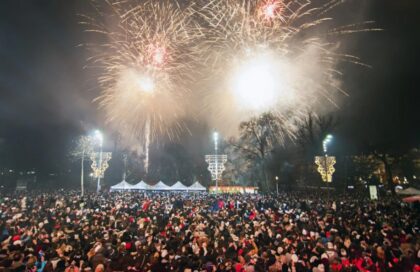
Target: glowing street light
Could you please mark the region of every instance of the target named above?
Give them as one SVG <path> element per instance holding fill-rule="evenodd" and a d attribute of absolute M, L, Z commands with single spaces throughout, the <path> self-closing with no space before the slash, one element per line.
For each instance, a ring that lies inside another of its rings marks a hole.
<path fill-rule="evenodd" d="M 333 140 L 333 136 L 330 134 L 328 134 L 323 141 L 323 148 L 324 156 L 316 156 L 315 159 L 315 163 L 318 167 L 318 171 L 321 175 L 323 181 L 328 183 L 332 182 L 333 174 L 335 170 L 334 166 L 336 162 L 336 158 L 333 156 L 328 156 L 327 153 L 327 148 L 329 143 Z"/>
<path fill-rule="evenodd" d="M 94 135 L 96 139 L 97 139 L 100 146 L 102 147 L 103 143 L 103 135 L 101 131 L 97 130 L 95 130 Z"/>
<path fill-rule="evenodd" d="M 327 151 L 327 148 L 329 143 L 331 143 L 331 142 L 333 138 L 334 137 L 330 134 L 328 134 L 323 141 L 323 150 L 326 155 Z"/>
<path fill-rule="evenodd" d="M 218 155 L 218 141 L 219 135 L 216 131 L 215 133 L 214 131 L 213 136 L 215 150 L 215 154 L 213 155 L 206 155 L 205 158 L 206 161 L 209 165 L 208 170 L 210 171 L 212 178 L 212 180 L 215 180 L 216 190 L 216 194 L 218 191 L 218 182 L 221 176 L 221 175 L 225 169 L 224 164 L 226 163 L 227 159 L 227 155 Z"/>
<path fill-rule="evenodd" d="M 103 135 L 101 131 L 97 130 L 95 132 L 95 136 L 98 141 L 100 149 L 99 158 L 99 168 L 101 168 L 102 164 L 102 153 L 103 139 Z M 101 192 L 100 191 L 101 186 L 100 183 L 101 175 L 98 175 L 97 186 L 97 193 Z"/>
<path fill-rule="evenodd" d="M 217 158 L 218 144 L 218 133 L 216 130 L 213 134 L 213 138 L 215 146 L 215 155 L 216 157 Z M 218 190 L 218 173 L 219 175 L 218 171 L 216 171 L 216 193 Z M 215 165 L 216 169 L 218 169 L 218 162 L 219 164 L 218 160 L 216 159 L 215 161 Z"/>
<path fill-rule="evenodd" d="M 217 155 L 218 145 L 218 132 L 214 132 L 213 134 L 213 138 L 215 146 L 216 155 Z"/>

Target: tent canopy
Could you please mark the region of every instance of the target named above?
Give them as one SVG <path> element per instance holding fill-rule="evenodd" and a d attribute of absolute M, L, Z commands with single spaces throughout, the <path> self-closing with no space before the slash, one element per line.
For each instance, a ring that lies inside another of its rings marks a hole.
<path fill-rule="evenodd" d="M 160 181 L 154 185 L 150 185 L 143 181 L 143 180 L 134 185 L 128 183 L 124 180 L 119 183 L 110 187 L 110 191 L 134 190 L 145 190 L 168 191 L 206 191 L 206 188 L 197 181 L 195 183 L 188 187 L 183 184 L 179 181 L 174 184 L 175 185 L 169 186 L 167 185 L 161 181 Z"/>
<path fill-rule="evenodd" d="M 188 187 L 183 184 L 179 181 L 178 181 L 169 188 L 172 190 L 179 190 L 177 191 L 184 190 L 188 190 Z"/>
<path fill-rule="evenodd" d="M 119 183 L 110 187 L 111 192 L 112 191 L 119 190 L 129 190 L 133 188 L 133 185 L 132 185 L 128 183 L 124 180 Z"/>
<path fill-rule="evenodd" d="M 420 202 L 420 195 L 414 195 L 416 196 L 412 196 L 404 198 L 403 197 L 403 201 L 408 203 L 419 202 Z"/>
<path fill-rule="evenodd" d="M 160 181 L 154 185 L 150 186 L 151 187 L 150 190 L 171 190 L 171 187 L 168 186 L 161 181 Z"/>
<path fill-rule="evenodd" d="M 197 181 L 195 183 L 188 187 L 188 190 L 193 191 L 206 191 L 206 188 Z"/>
<path fill-rule="evenodd" d="M 149 185 L 142 180 L 140 182 L 134 185 L 133 185 L 132 189 L 137 190 L 145 190 L 149 189 L 150 185 Z"/>
<path fill-rule="evenodd" d="M 420 190 L 417 189 L 412 187 L 411 187 L 401 190 L 396 191 L 397 194 L 402 195 L 420 195 Z"/>

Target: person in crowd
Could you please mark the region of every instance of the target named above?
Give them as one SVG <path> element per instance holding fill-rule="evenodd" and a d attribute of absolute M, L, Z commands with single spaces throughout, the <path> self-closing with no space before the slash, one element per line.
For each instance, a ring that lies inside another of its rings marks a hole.
<path fill-rule="evenodd" d="M 318 272 L 359 271 L 420 271 L 419 210 L 409 206 L 395 198 L 386 198 L 376 201 L 353 195 L 337 195 L 323 198 L 323 193 L 305 192 L 283 193 L 279 195 L 212 195 L 205 193 L 155 193 L 117 192 L 101 194 L 89 194 L 83 197 L 74 192 L 57 192 L 20 195 L 2 195 L 0 206 L 0 271 L 66 272 L 151 271 L 202 271 L 263 272 L 309 271 Z"/>

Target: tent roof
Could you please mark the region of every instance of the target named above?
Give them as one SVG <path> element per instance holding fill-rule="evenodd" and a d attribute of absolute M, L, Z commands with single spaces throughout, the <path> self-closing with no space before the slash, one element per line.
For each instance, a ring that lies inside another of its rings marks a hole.
<path fill-rule="evenodd" d="M 417 189 L 412 187 L 410 187 L 402 190 L 398 190 L 397 193 L 397 194 L 402 195 L 420 195 L 420 190 Z"/>
<path fill-rule="evenodd" d="M 404 198 L 403 197 L 403 201 L 409 203 L 416 202 L 420 202 L 420 195 L 414 195 L 416 196 L 412 196 Z"/>
<path fill-rule="evenodd" d="M 172 188 L 170 187 L 162 182 L 163 181 L 160 181 L 154 185 L 150 186 L 150 189 L 153 190 L 169 190 Z"/>
<path fill-rule="evenodd" d="M 194 190 L 199 191 L 206 190 L 206 188 L 197 181 L 195 183 L 188 187 L 188 190 Z"/>
<path fill-rule="evenodd" d="M 189 188 L 183 184 L 179 181 L 178 181 L 169 188 L 172 190 L 186 190 Z"/>
<path fill-rule="evenodd" d="M 119 183 L 110 187 L 112 191 L 113 190 L 117 190 L 128 189 L 132 189 L 133 187 L 133 185 L 129 183 L 124 180 Z"/>
<path fill-rule="evenodd" d="M 150 185 L 149 185 L 142 180 L 141 181 L 134 185 L 133 186 L 132 188 L 134 189 L 143 190 L 149 189 Z"/>

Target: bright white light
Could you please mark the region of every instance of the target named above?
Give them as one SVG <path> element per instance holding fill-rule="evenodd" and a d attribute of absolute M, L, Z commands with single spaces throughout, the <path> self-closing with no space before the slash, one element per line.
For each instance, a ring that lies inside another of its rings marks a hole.
<path fill-rule="evenodd" d="M 149 77 L 141 76 L 142 77 L 138 77 L 137 82 L 141 89 L 141 91 L 149 93 L 153 92 L 155 85 L 153 80 Z"/>
<path fill-rule="evenodd" d="M 249 109 L 257 110 L 266 109 L 274 105 L 277 101 L 279 83 L 275 73 L 278 72 L 278 67 L 267 57 L 259 57 L 246 62 L 243 66 L 239 67 L 234 74 L 232 80 L 232 88 L 235 98 L 240 105 Z"/>
<path fill-rule="evenodd" d="M 271 19 L 275 17 L 275 12 L 277 7 L 275 3 L 271 3 L 267 5 L 266 5 L 263 10 L 264 10 L 264 14 L 267 19 Z"/>
<path fill-rule="evenodd" d="M 214 132 L 213 134 L 213 138 L 216 143 L 218 140 L 218 132 Z"/>
<path fill-rule="evenodd" d="M 119 86 L 119 89 L 124 90 L 128 94 L 134 94 L 138 92 L 148 93 L 152 93 L 155 88 L 155 84 L 153 78 L 146 74 L 142 72 L 138 71 L 134 69 L 129 69 L 122 71 L 118 82 Z"/>
<path fill-rule="evenodd" d="M 332 141 L 333 137 L 331 134 L 328 134 L 323 141 L 323 150 L 325 154 L 327 152 L 327 148 L 328 144 Z"/>
<path fill-rule="evenodd" d="M 101 131 L 97 130 L 95 130 L 95 136 L 97 140 L 98 140 L 100 145 L 102 145 L 103 141 L 103 133 L 102 135 Z"/>

